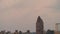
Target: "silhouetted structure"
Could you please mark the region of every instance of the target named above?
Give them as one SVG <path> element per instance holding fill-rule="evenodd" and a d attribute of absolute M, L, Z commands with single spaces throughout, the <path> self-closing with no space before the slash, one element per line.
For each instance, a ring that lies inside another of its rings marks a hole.
<path fill-rule="evenodd" d="M 30 30 L 27 30 L 26 34 L 30 34 Z"/>
<path fill-rule="evenodd" d="M 49 30 L 45 33 L 48 34 L 54 34 L 54 31 L 53 30 Z"/>
<path fill-rule="evenodd" d="M 19 34 L 22 34 L 22 31 L 19 31 Z"/>
<path fill-rule="evenodd" d="M 6 34 L 11 34 L 11 32 L 9 31 L 7 31 Z"/>
<path fill-rule="evenodd" d="M 19 34 L 18 31 L 19 30 L 15 30 L 14 34 Z"/>
<path fill-rule="evenodd" d="M 5 30 L 3 31 L 1 31 L 0 34 L 6 34 Z"/>
<path fill-rule="evenodd" d="M 36 32 L 33 32 L 31 33 L 30 30 L 26 30 L 28 31 L 23 33 L 22 31 L 17 32 L 19 31 L 18 30 L 14 30 L 16 31 L 12 33 L 10 31 L 6 32 L 5 31 L 1 31 L 0 34 L 40 34 L 44 34 L 43 30 L 44 32 L 44 28 L 43 24 L 44 26 L 43 21 L 40 17 L 41 16 L 38 16 L 36 24 Z"/>
<path fill-rule="evenodd" d="M 41 18 L 39 17 L 41 16 L 38 16 L 36 24 L 36 34 L 43 34 L 43 29 L 44 25 L 43 27 L 43 22 Z"/>

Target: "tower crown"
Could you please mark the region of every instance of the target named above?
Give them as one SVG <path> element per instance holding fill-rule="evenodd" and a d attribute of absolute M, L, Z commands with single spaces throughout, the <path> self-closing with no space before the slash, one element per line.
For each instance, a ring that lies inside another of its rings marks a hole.
<path fill-rule="evenodd" d="M 38 16 L 37 21 L 38 22 L 43 22 L 40 16 Z"/>

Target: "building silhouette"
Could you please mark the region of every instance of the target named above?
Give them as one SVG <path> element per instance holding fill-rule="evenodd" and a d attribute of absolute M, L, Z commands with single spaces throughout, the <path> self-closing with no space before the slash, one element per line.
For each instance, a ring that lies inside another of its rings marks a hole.
<path fill-rule="evenodd" d="M 19 31 L 19 34 L 22 34 L 22 31 Z"/>
<path fill-rule="evenodd" d="M 19 30 L 15 30 L 14 34 L 19 34 L 18 31 Z"/>
<path fill-rule="evenodd" d="M 43 34 L 43 27 L 44 29 L 42 18 L 41 20 L 40 16 L 38 16 L 36 24 L 36 34 Z"/>

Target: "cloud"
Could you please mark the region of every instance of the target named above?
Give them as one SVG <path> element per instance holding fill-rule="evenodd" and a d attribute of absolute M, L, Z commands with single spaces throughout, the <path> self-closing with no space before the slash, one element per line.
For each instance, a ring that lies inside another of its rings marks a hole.
<path fill-rule="evenodd" d="M 51 6 L 44 7 L 46 8 L 55 9 L 53 10 L 59 11 L 60 9 L 60 3 L 59 5 L 60 1 L 60 0 L 56 0 L 55 2 L 56 3 Z"/>
<path fill-rule="evenodd" d="M 1 27 L 1 31 L 3 28 L 7 30 L 8 29 L 8 30 L 15 30 L 15 29 L 19 29 L 20 30 L 20 29 L 24 31 L 26 31 L 27 29 L 30 29 L 31 31 L 35 31 L 35 23 L 36 23 L 37 16 L 41 16 L 42 19 L 43 19 L 45 28 L 47 30 L 47 29 L 54 29 L 55 26 L 54 25 L 55 25 L 55 23 L 60 22 L 60 21 L 59 21 L 60 19 L 59 18 L 60 18 L 59 14 L 60 15 L 60 13 L 59 12 L 57 12 L 57 10 L 51 8 L 45 8 L 45 7 L 51 7 L 51 6 L 53 7 L 53 6 L 56 6 L 56 0 L 4 0 L 4 1 L 2 0 L 2 2 L 0 3 L 0 6 L 1 8 L 0 8 L 0 15 L 1 17 L 0 17 L 0 22 L 2 27 Z M 3 27 L 6 27 L 6 28 Z M 15 28 L 15 29 L 12 28 Z M 47 25 L 49 25 L 47 26 Z M 18 27 L 16 28 L 16 27 Z M 24 28 L 26 28 L 24 29 Z M 11 1 L 12 1 L 12 2 Z M 5 3 L 6 2 L 6 3 Z M 7 26 L 8 25 L 8 26 Z M 12 27 L 11 26 L 12 26 Z M 21 27 L 22 26 L 22 27 Z M 11 27 L 11 28 L 10 27 Z M 48 28 L 47 28 L 48 27 Z"/>

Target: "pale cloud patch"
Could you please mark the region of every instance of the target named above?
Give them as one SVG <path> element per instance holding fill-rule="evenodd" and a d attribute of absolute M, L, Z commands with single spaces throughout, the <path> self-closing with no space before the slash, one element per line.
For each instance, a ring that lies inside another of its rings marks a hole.
<path fill-rule="evenodd" d="M 1 1 L 2 5 L 5 5 L 3 6 L 8 7 L 15 4 L 19 2 L 22 2 L 24 0 L 3 0 Z"/>
<path fill-rule="evenodd" d="M 24 31 L 26 31 L 27 29 L 30 29 L 31 31 L 35 31 L 36 20 L 38 15 L 40 15 L 44 22 L 45 28 L 47 30 L 47 29 L 54 29 L 54 26 L 56 22 L 58 22 L 58 18 L 60 20 L 59 18 L 60 18 L 59 13 L 57 12 L 58 13 L 54 12 L 55 10 L 54 9 L 44 8 L 48 6 L 49 7 L 49 6 L 54 6 L 55 5 L 56 0 L 21 0 L 21 3 L 20 0 L 5 0 L 4 1 L 2 0 L 2 2 L 1 2 L 1 8 L 2 10 L 0 10 L 0 11 L 3 11 L 3 12 L 0 12 L 0 15 L 1 16 L 0 19 L 1 19 L 1 22 L 0 22 L 2 27 L 1 27 L 1 29 L 4 28 L 6 30 L 8 29 L 8 30 L 14 30 L 17 29 L 20 30 L 20 29 Z M 48 26 L 47 26 L 48 23 Z M 6 28 L 3 27 L 6 27 Z M 15 29 L 12 28 L 15 28 Z M 11 26 L 13 26 L 11 27 Z M 21 27 L 21 26 L 23 26 Z M 49 27 L 47 28 L 47 27 Z M 24 28 L 26 28 L 24 29 Z M 57 19 L 57 20 L 56 19 Z M 4 25 L 5 25 L 5 26 Z M 33 30 L 32 29 L 33 29 Z"/>

